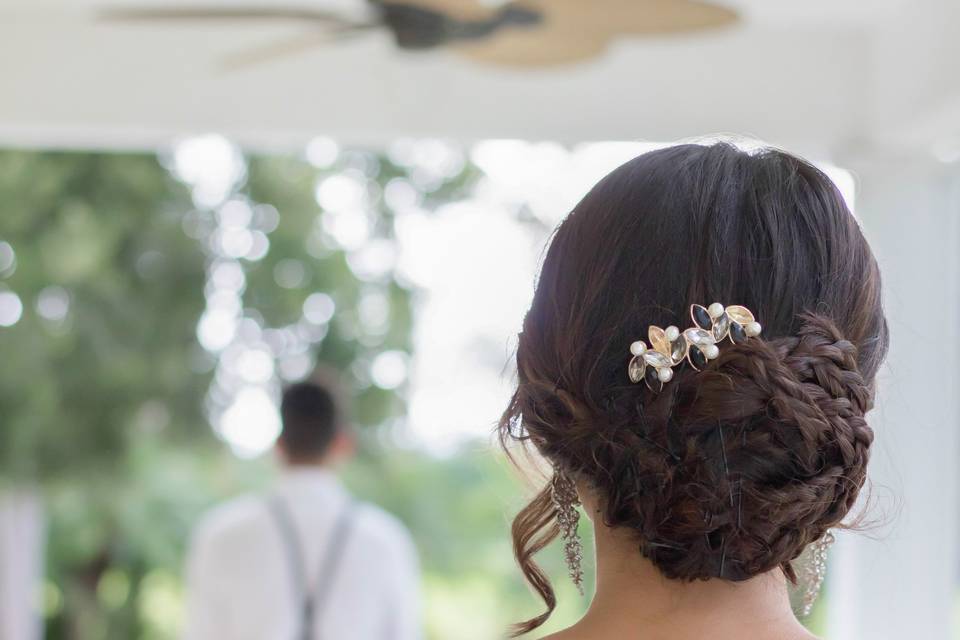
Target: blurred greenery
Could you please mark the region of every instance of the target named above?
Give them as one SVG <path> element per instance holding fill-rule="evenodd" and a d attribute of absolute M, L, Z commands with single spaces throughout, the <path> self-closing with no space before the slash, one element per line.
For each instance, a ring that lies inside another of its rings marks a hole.
<path fill-rule="evenodd" d="M 2 282 L 24 300 L 24 316 L 11 327 L 0 329 L 0 348 L 5 366 L 0 367 L 0 404 L 3 408 L 3 428 L 0 432 L 0 468 L 5 479 L 42 479 L 111 476 L 123 462 L 123 451 L 138 431 L 137 413 L 149 402 L 159 398 L 176 421 L 176 435 L 206 436 L 209 432 L 198 409 L 210 376 L 191 367 L 191 355 L 196 346 L 194 331 L 203 303 L 204 256 L 198 245 L 181 231 L 180 216 L 190 207 L 189 193 L 148 155 L 65 154 L 7 152 L 0 154 L 0 239 L 15 249 L 15 268 Z M 61 320 L 45 318 L 30 308 L 42 299 L 67 300 L 71 311 Z"/>
<path fill-rule="evenodd" d="M 203 349 L 197 331 L 210 302 L 213 276 L 222 265 L 241 273 L 238 341 L 276 339 L 272 349 L 279 372 L 305 346 L 313 361 L 339 370 L 353 393 L 353 418 L 362 428 L 360 453 L 343 474 L 356 495 L 393 511 L 411 528 L 423 561 L 424 615 L 428 639 L 485 640 L 501 636 L 508 624 L 539 612 L 540 605 L 519 578 L 510 550 L 509 521 L 531 490 L 494 448 L 480 445 L 444 459 L 396 445 L 390 429 L 404 414 L 404 388 L 386 389 L 371 383 L 370 361 L 384 350 L 410 351 L 414 293 L 393 271 L 365 273 L 330 233 L 333 213 L 318 206 L 317 187 L 332 176 L 346 176 L 363 185 L 370 239 L 393 243 L 393 211 L 383 194 L 392 184 L 415 188 L 418 206 L 426 210 L 468 196 L 478 173 L 468 162 L 450 175 L 424 177 L 422 169 L 368 150 L 348 149 L 319 167 L 295 156 L 247 155 L 235 180 L 217 202 L 206 201 L 179 168 L 176 155 L 0 151 L 0 241 L 12 248 L 16 261 L 0 270 L 0 292 L 13 291 L 23 303 L 23 317 L 0 333 L 0 488 L 24 485 L 42 488 L 48 525 L 46 580 L 40 593 L 48 639 L 175 639 L 182 616 L 182 562 L 191 526 L 212 504 L 245 491 L 264 491 L 278 471 L 270 455 L 244 460 L 225 447 L 212 428 L 238 382 L 226 363 L 229 350 Z M 248 256 L 226 255 L 221 244 L 226 203 L 248 214 L 247 228 L 269 238 L 269 252 Z M 560 605 L 545 632 L 571 624 L 586 606 L 567 579 L 558 548 L 545 551 L 543 562 L 559 589 Z M 330 296 L 337 306 L 332 322 L 319 328 L 304 323 L 304 300 L 318 291 Z M 386 300 L 387 316 L 380 322 L 365 321 L 362 306 L 371 295 Z"/>
<path fill-rule="evenodd" d="M 352 416 L 364 429 L 360 456 L 345 472 L 348 485 L 361 497 L 393 510 L 413 531 L 423 562 L 428 638 L 497 638 L 508 623 L 537 610 L 512 565 L 507 523 L 523 492 L 513 471 L 486 449 L 443 459 L 392 446 L 388 426 L 404 412 L 403 392 L 370 384 L 370 358 L 384 350 L 410 351 L 412 318 L 411 291 L 390 274 L 356 276 L 347 252 L 326 234 L 315 188 L 329 175 L 350 175 L 365 182 L 372 238 L 392 241 L 392 212 L 381 195 L 393 179 L 419 187 L 419 205 L 426 210 L 466 195 L 477 173 L 470 165 L 429 184 L 381 154 L 349 149 L 322 170 L 293 156 L 247 156 L 236 181 L 218 204 L 199 202 L 188 181 L 178 180 L 176 155 L 0 151 L 0 241 L 11 247 L 16 260 L 0 274 L 0 290 L 15 292 L 24 308 L 14 325 L 0 328 L 0 408 L 0 486 L 41 486 L 49 527 L 46 578 L 40 594 L 48 638 L 176 638 L 182 613 L 181 567 L 190 528 L 204 510 L 228 496 L 265 489 L 277 471 L 269 456 L 244 461 L 225 448 L 210 427 L 230 378 L 221 367 L 223 354 L 202 349 L 196 332 L 208 302 L 211 272 L 226 262 L 242 267 L 242 320 L 253 320 L 263 333 L 301 327 L 305 297 L 319 290 L 335 300 L 337 312 L 329 326 L 308 338 L 315 361 L 342 372 L 347 387 L 355 390 Z M 249 259 L 223 255 L 216 242 L 225 200 L 252 211 L 250 226 L 269 237 L 269 252 Z M 359 307 L 371 292 L 384 295 L 389 311 L 385 323 L 365 327 Z M 297 281 L 278 287 L 278 271 L 292 267 Z M 549 559 L 560 574 L 559 556 Z"/>

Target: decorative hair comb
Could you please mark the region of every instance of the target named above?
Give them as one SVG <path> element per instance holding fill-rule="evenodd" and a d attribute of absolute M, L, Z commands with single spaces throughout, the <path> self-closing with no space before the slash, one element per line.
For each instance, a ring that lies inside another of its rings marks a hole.
<path fill-rule="evenodd" d="M 695 304 L 690 306 L 690 314 L 695 326 L 681 332 L 676 326 L 669 326 L 665 329 L 650 325 L 648 332 L 650 347 L 641 339 L 630 344 L 630 351 L 633 356 L 628 365 L 628 375 L 632 383 L 639 383 L 642 379 L 652 391 L 660 391 L 664 383 L 669 382 L 673 376 L 672 368 L 685 360 L 697 371 L 702 370 L 708 362 L 719 355 L 718 343 L 729 336 L 732 343 L 741 343 L 761 333 L 762 327 L 755 319 L 751 311 L 740 305 L 725 306 L 719 303 L 714 303 L 707 307 Z"/>

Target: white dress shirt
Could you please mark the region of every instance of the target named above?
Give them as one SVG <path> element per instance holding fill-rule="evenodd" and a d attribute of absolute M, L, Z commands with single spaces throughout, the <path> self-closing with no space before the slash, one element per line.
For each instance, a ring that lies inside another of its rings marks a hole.
<path fill-rule="evenodd" d="M 306 577 L 312 591 L 321 579 L 330 581 L 326 598 L 313 623 L 315 640 L 417 640 L 420 636 L 419 576 L 415 549 L 403 524 L 381 509 L 365 503 L 353 503 L 348 532 L 342 542 L 333 576 L 318 576 L 337 521 L 351 497 L 333 474 L 320 468 L 301 468 L 286 471 L 274 493 L 288 508 L 302 546 Z M 187 605 L 184 640 L 295 640 L 300 627 L 304 594 L 297 593 L 285 539 L 269 507 L 269 496 L 248 496 L 221 505 L 205 516 L 192 537 L 186 571 Z"/>

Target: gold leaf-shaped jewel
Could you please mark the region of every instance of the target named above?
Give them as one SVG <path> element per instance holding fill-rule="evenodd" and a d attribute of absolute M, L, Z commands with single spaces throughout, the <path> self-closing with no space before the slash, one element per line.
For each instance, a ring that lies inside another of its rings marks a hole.
<path fill-rule="evenodd" d="M 670 356 L 664 354 L 658 351 L 653 350 L 649 350 L 644 353 L 642 357 L 647 364 L 656 368 L 668 368 L 673 364 Z"/>
<path fill-rule="evenodd" d="M 756 321 L 751 311 L 745 307 L 738 305 L 732 305 L 725 308 L 725 310 L 727 315 L 735 322 L 743 326 Z"/>
<path fill-rule="evenodd" d="M 628 372 L 629 378 L 632 383 L 638 383 L 643 379 L 646 367 L 646 364 L 644 360 L 641 356 L 634 356 L 631 360 L 628 367 Z"/>
<path fill-rule="evenodd" d="M 671 348 L 669 340 L 667 339 L 665 330 L 656 326 L 650 326 L 648 330 L 648 335 L 649 341 L 653 349 L 669 357 L 671 353 Z"/>

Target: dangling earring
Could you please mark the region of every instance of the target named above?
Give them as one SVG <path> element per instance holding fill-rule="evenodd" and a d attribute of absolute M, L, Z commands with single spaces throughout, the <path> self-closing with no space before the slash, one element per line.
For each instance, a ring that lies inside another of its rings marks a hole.
<path fill-rule="evenodd" d="M 582 546 L 578 533 L 578 524 L 580 515 L 577 507 L 580 503 L 575 484 L 572 480 L 559 466 L 555 465 L 553 477 L 551 483 L 551 496 L 555 508 L 557 521 L 564 544 L 564 552 L 571 579 L 582 596 L 584 592 L 582 584 L 583 577 L 581 565 L 582 555 Z"/>
<path fill-rule="evenodd" d="M 813 543 L 808 561 L 804 571 L 804 577 L 805 587 L 802 602 L 801 614 L 806 617 L 810 614 L 816 601 L 825 578 L 827 551 L 836 539 L 833 532 L 828 530 L 820 539 Z"/>

